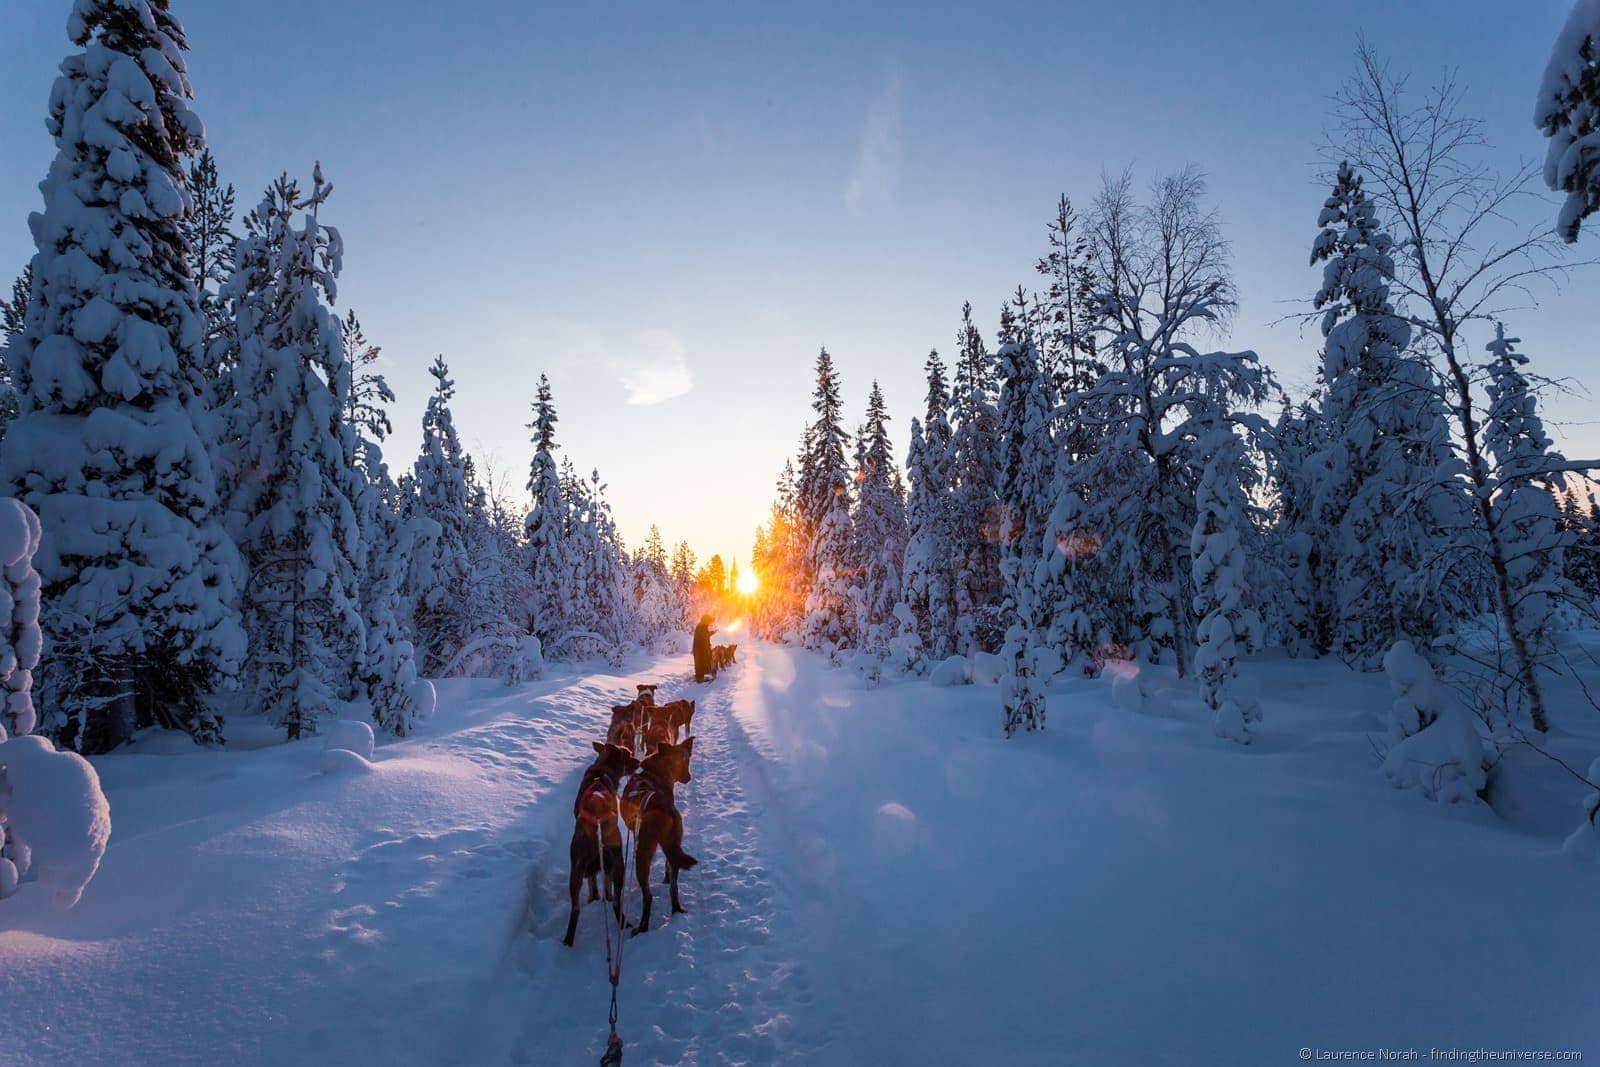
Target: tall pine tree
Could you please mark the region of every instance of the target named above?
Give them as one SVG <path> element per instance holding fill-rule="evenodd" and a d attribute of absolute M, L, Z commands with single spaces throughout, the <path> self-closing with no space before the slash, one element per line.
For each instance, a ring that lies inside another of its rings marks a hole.
<path fill-rule="evenodd" d="M 206 694 L 236 677 L 245 647 L 234 604 L 239 575 L 235 556 L 217 519 L 216 485 L 208 443 L 201 348 L 204 325 L 184 227 L 194 208 L 182 161 L 204 147 L 184 64 L 185 32 L 163 0 L 78 0 L 68 21 L 69 38 L 83 50 L 65 58 L 51 96 L 48 126 L 58 152 L 42 185 L 44 209 L 29 219 L 38 252 L 32 263 L 34 285 L 23 335 L 6 352 L 21 408 L 0 452 L 0 484 L 38 512 L 44 534 L 37 563 L 46 591 L 42 623 L 52 652 L 43 681 L 46 732 L 82 751 L 106 751 L 142 722 L 181 728 L 206 741 L 220 738 L 220 724 L 206 708 Z"/>
<path fill-rule="evenodd" d="M 294 183 L 280 184 L 287 202 L 270 197 L 257 210 L 252 234 L 240 244 L 240 265 L 223 293 L 233 299 L 239 354 L 229 421 L 235 435 L 230 518 L 251 575 L 244 606 L 252 645 L 251 668 L 257 702 L 292 740 L 317 731 L 322 721 L 336 714 L 336 701 L 356 695 L 366 648 L 365 624 L 360 609 L 360 584 L 366 556 L 359 523 L 360 483 L 356 470 L 356 434 L 346 419 L 351 374 L 332 309 L 344 246 L 338 231 L 321 223 L 319 211 L 331 190 L 317 166 L 310 194 L 297 198 Z M 297 225 L 289 208 L 303 213 Z M 257 267 L 264 264 L 264 286 Z"/>

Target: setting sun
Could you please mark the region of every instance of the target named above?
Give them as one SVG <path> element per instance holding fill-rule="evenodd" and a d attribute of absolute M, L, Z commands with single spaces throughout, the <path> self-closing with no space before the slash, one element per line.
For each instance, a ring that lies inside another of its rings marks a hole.
<path fill-rule="evenodd" d="M 760 579 L 753 569 L 749 569 L 740 573 L 737 582 L 737 593 L 747 596 L 753 595 L 760 589 Z"/>

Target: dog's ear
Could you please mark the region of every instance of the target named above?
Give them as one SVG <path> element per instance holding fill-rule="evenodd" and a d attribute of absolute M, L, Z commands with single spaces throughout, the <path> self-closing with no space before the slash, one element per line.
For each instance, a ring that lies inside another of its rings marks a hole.
<path fill-rule="evenodd" d="M 692 735 L 678 746 L 687 755 L 692 753 L 695 739 Z"/>
<path fill-rule="evenodd" d="M 614 747 L 598 741 L 592 742 L 592 746 L 595 752 L 602 755 L 606 752 L 609 747 Z"/>

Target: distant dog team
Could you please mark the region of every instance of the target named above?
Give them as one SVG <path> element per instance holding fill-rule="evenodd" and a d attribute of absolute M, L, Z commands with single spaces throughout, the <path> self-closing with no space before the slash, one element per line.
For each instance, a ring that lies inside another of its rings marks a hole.
<path fill-rule="evenodd" d="M 593 742 L 596 759 L 584 772 L 574 804 L 575 824 L 569 850 L 569 917 L 563 944 L 573 946 L 579 915 L 582 884 L 588 881 L 590 902 L 599 898 L 599 877 L 605 875 L 605 899 L 611 903 L 619 930 L 625 923 L 622 900 L 626 858 L 618 819 L 633 834 L 635 875 L 644 898 L 643 913 L 634 934 L 646 932 L 653 911 L 648 877 L 658 849 L 664 855 L 673 914 L 683 912 L 678 886 L 678 872 L 694 867 L 698 861 L 683 849 L 684 821 L 675 799 L 674 786 L 689 782 L 694 739 L 690 733 L 697 702 L 684 699 L 656 704 L 657 686 L 640 684 L 633 702 L 611 708 L 605 742 Z"/>
<path fill-rule="evenodd" d="M 612 707 L 604 741 L 592 743 L 596 758 L 583 774 L 573 809 L 575 824 L 569 851 L 569 918 L 563 943 L 572 947 L 579 918 L 581 888 L 587 880 L 591 903 L 599 898 L 601 877 L 619 929 L 626 925 L 622 900 L 626 859 L 621 830 L 624 825 L 633 836 L 634 874 L 643 897 L 642 914 L 633 934 L 647 932 L 652 917 L 650 873 L 658 849 L 664 856 L 672 913 L 683 913 L 679 889 L 679 873 L 695 867 L 698 861 L 684 850 L 685 820 L 676 802 L 675 787 L 691 781 L 690 767 L 695 739 L 691 732 L 697 703 L 687 698 L 657 704 L 657 684 L 640 683 L 633 701 Z M 711 645 L 713 616 L 704 615 L 692 635 L 695 682 L 709 681 L 736 664 L 737 644 Z"/>

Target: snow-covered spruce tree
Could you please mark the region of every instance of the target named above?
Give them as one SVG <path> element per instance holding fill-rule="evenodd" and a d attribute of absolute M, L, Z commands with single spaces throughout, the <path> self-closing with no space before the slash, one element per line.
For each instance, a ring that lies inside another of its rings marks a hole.
<path fill-rule="evenodd" d="M 442 530 L 438 522 L 413 510 L 381 465 L 372 472 L 370 484 L 373 497 L 363 528 L 368 551 L 360 594 L 366 641 L 360 677 L 377 728 L 397 736 L 406 736 L 434 710 L 432 685 L 419 679 L 414 645 L 411 639 L 412 601 L 406 586 L 417 555 L 431 554 Z"/>
<path fill-rule="evenodd" d="M 624 552 L 597 470 L 586 480 L 574 476 L 562 495 L 569 509 L 567 529 L 567 552 L 573 563 L 572 591 L 566 613 L 573 631 L 591 635 L 583 641 L 595 652 L 607 655 L 613 663 L 620 664 L 624 648 L 635 640 L 634 620 L 629 602 L 627 575 L 623 564 Z"/>
<path fill-rule="evenodd" d="M 1263 402 L 1272 380 L 1251 352 L 1201 351 L 1195 340 L 1230 314 L 1236 304 L 1225 241 L 1215 214 L 1203 207 L 1204 181 L 1196 171 L 1186 170 L 1159 180 L 1148 205 L 1135 199 L 1130 174 L 1108 180 L 1097 200 L 1092 221 L 1093 248 L 1108 336 L 1100 350 L 1109 368 L 1092 387 L 1063 399 L 1062 418 L 1066 434 L 1080 427 L 1100 434 L 1095 453 L 1065 465 L 1059 491 L 1080 498 L 1075 527 L 1053 531 L 1069 545 L 1085 539 L 1095 543 L 1092 579 L 1104 592 L 1111 640 L 1153 658 L 1171 655 L 1180 671 L 1187 669 L 1193 644 L 1191 538 L 1196 519 L 1196 490 L 1206 459 L 1202 440 L 1219 418 L 1241 419 L 1234 409 Z"/>
<path fill-rule="evenodd" d="M 962 325 L 957 334 L 958 352 L 950 407 L 951 439 L 949 450 L 949 471 L 952 482 L 949 515 L 955 585 L 953 591 L 957 651 L 965 655 L 998 647 L 1002 627 L 1000 609 L 1003 587 L 1000 571 L 998 478 L 999 474 L 998 435 L 995 405 L 997 386 L 993 362 L 972 319 L 971 303 L 964 304 Z"/>
<path fill-rule="evenodd" d="M 149 0 L 77 0 L 68 21 L 69 37 L 83 50 L 65 58 L 51 96 L 48 125 L 58 151 L 42 187 L 45 209 L 29 218 L 35 242 L 34 285 L 23 335 L 7 348 L 21 408 L 0 452 L 0 484 L 38 512 L 44 533 L 38 563 L 45 589 L 43 627 L 52 652 L 40 678 L 48 710 L 42 728 L 67 746 L 93 752 L 115 747 L 141 722 L 185 729 L 201 740 L 220 740 L 221 726 L 204 704 L 207 694 L 234 679 L 245 647 L 234 606 L 238 563 L 216 518 L 215 480 L 206 440 L 204 398 L 197 394 L 203 324 L 182 227 L 192 208 L 182 160 L 203 146 L 183 62 L 184 32 L 165 4 Z"/>
<path fill-rule="evenodd" d="M 1197 489 L 1197 519 L 1191 543 L 1194 610 L 1199 619 L 1195 662 L 1202 698 L 1213 711 L 1213 725 L 1217 735 L 1248 744 L 1252 728 L 1260 719 L 1260 707 L 1254 691 L 1239 680 L 1239 658 L 1261 648 L 1262 630 L 1258 614 L 1250 607 L 1244 543 L 1241 532 L 1247 528 L 1245 467 L 1235 435 L 1226 426 L 1217 428 L 1205 448 L 1211 454 Z"/>
<path fill-rule="evenodd" d="M 865 424 L 858 440 L 860 457 L 857 476 L 857 500 L 853 521 L 854 590 L 857 607 L 855 627 L 861 649 L 879 654 L 886 652 L 899 627 L 894 612 L 900 598 L 907 538 L 904 492 L 887 429 L 889 417 L 879 384 L 874 380 L 869 396 Z"/>
<path fill-rule="evenodd" d="M 1520 340 L 1505 336 L 1503 324 L 1497 323 L 1495 339 L 1486 347 L 1493 357 L 1486 369 L 1488 405 L 1483 424 L 1484 451 L 1500 521 L 1499 531 L 1505 548 L 1505 578 L 1515 610 L 1505 620 L 1512 645 L 1521 645 L 1517 684 L 1530 698 L 1542 688 L 1535 671 L 1552 653 L 1552 627 L 1557 606 L 1564 600 L 1581 604 L 1581 595 L 1565 579 L 1565 556 L 1576 538 L 1564 528 L 1559 504 L 1565 460 L 1554 448 L 1538 413 L 1536 396 L 1523 370 L 1529 359 L 1515 349 Z"/>
<path fill-rule="evenodd" d="M 1040 370 L 1024 293 L 1019 287 L 1013 304 L 1002 310 L 1000 343 L 994 358 L 1001 386 L 996 421 L 999 438 L 999 540 L 1003 550 L 1001 569 L 1005 592 L 1004 615 L 1007 626 L 1006 650 L 1010 679 L 1003 692 L 1006 735 L 1019 728 L 1034 730 L 1044 723 L 1044 675 L 1037 656 L 1047 645 L 1050 606 L 1039 597 L 1035 579 L 1044 553 L 1044 532 L 1057 489 L 1057 448 L 1052 435 L 1053 389 Z"/>
<path fill-rule="evenodd" d="M 468 483 L 466 456 L 460 443 L 450 406 L 455 387 L 444 359 L 439 355 L 428 370 L 435 383 L 422 419 L 422 443 L 414 468 L 415 512 L 437 524 L 440 531 L 418 573 L 427 577 L 419 588 L 415 618 L 422 670 L 431 676 L 441 673 L 474 636 L 474 619 L 481 617 L 485 605 L 474 598 L 471 544 L 474 533 L 472 493 Z"/>
<path fill-rule="evenodd" d="M 680 608 L 680 629 L 692 630 L 699 617 L 693 614 L 692 593 L 696 571 L 696 556 L 686 541 L 681 541 L 674 547 L 669 566 L 669 576 L 672 582 L 675 599 Z"/>
<path fill-rule="evenodd" d="M 1022 583 L 1011 596 L 1013 621 L 1005 635 L 1007 670 L 1000 680 L 1004 734 L 1009 737 L 1018 730 L 1043 729 L 1046 714 L 1045 685 L 1048 679 L 1042 676 L 1038 654 L 1041 642 L 1032 624 L 1041 614 L 1035 603 L 1036 593 L 1031 583 Z"/>
<path fill-rule="evenodd" d="M 1268 547 L 1271 563 L 1278 573 L 1277 594 L 1264 605 L 1271 611 L 1267 628 L 1293 656 L 1315 656 L 1331 647 L 1331 582 L 1327 580 L 1330 551 L 1325 532 L 1316 529 L 1316 497 L 1328 480 L 1323 465 L 1328 455 L 1326 425 L 1322 415 L 1320 387 L 1311 398 L 1292 405 L 1287 396 L 1272 430 L 1270 446 L 1263 451 L 1274 490 Z"/>
<path fill-rule="evenodd" d="M 239 268 L 223 291 L 234 308 L 239 351 L 229 423 L 235 436 L 230 522 L 250 573 L 244 606 L 252 647 L 250 670 L 258 703 L 292 740 L 317 732 L 320 721 L 336 715 L 336 701 L 354 694 L 365 653 L 366 637 L 358 594 L 366 555 L 357 514 L 360 479 L 355 467 L 356 436 L 346 417 L 351 379 L 337 320 L 331 311 L 344 248 L 338 231 L 319 222 L 319 211 L 331 190 L 317 166 L 310 195 L 288 202 L 303 214 L 300 224 L 271 197 L 255 211 L 250 233 L 239 245 Z M 256 266 L 266 258 L 266 285 L 257 284 Z"/>
<path fill-rule="evenodd" d="M 853 538 L 848 500 L 841 495 L 824 514 L 810 553 L 810 566 L 815 572 L 805 601 L 802 640 L 805 647 L 833 653 L 850 646 L 854 637 L 851 630 L 849 559 Z"/>
<path fill-rule="evenodd" d="M 1324 338 L 1320 375 L 1324 384 L 1319 415 L 1323 448 L 1311 458 L 1312 499 L 1302 536 L 1313 544 L 1308 562 L 1308 638 L 1315 653 L 1332 652 L 1371 665 L 1402 635 L 1430 645 L 1450 619 L 1435 578 L 1422 564 L 1436 549 L 1441 535 L 1440 516 L 1459 510 L 1458 493 L 1440 482 L 1439 468 L 1450 462 L 1448 421 L 1432 374 L 1425 363 L 1407 351 L 1413 332 L 1391 303 L 1389 279 L 1394 276 L 1393 241 L 1378 223 L 1375 202 L 1366 194 L 1362 178 L 1344 162 L 1320 214 L 1310 261 L 1323 264 L 1323 282 L 1313 301 Z"/>
<path fill-rule="evenodd" d="M 925 365 L 928 385 L 924 418 L 912 420 L 907 461 L 907 542 L 902 596 L 921 646 L 940 660 L 951 654 L 955 637 L 952 595 L 955 578 L 951 557 L 954 550 L 950 535 L 950 427 L 947 419 L 948 391 L 944 366 L 936 352 L 931 352 Z"/>
<path fill-rule="evenodd" d="M 1442 533 L 1428 568 L 1435 599 L 1449 615 L 1476 609 L 1476 587 L 1489 586 L 1493 608 L 1511 645 L 1514 678 L 1532 680 L 1525 690 L 1532 724 L 1542 733 L 1548 726 L 1532 651 L 1516 638 L 1525 629 L 1510 570 L 1514 548 L 1508 541 L 1491 463 L 1484 450 L 1480 368 L 1474 365 L 1465 334 L 1470 324 L 1495 314 L 1501 302 L 1525 296 L 1529 282 L 1561 269 L 1559 241 L 1541 228 L 1474 252 L 1475 234 L 1500 222 L 1503 206 L 1533 185 L 1526 171 L 1501 180 L 1481 161 L 1482 121 L 1462 113 L 1460 90 L 1448 81 L 1415 106 L 1406 96 L 1404 83 L 1369 48 L 1360 49 L 1358 73 L 1341 91 L 1337 113 L 1341 154 L 1370 176 L 1380 218 L 1397 236 L 1394 286 L 1403 298 L 1407 318 L 1418 338 L 1415 349 L 1432 364 L 1435 401 L 1447 411 L 1454 462 L 1441 467 L 1439 481 L 1465 485 L 1467 501 L 1441 493 L 1431 501 Z M 1563 464 L 1568 471 L 1597 466 L 1598 462 Z"/>
<path fill-rule="evenodd" d="M 1543 170 L 1544 182 L 1553 190 L 1568 194 L 1558 214 L 1557 233 L 1568 243 L 1576 241 L 1583 220 L 1600 208 L 1600 0 L 1577 0 L 1554 44 L 1537 94 L 1534 123 L 1550 139 Z"/>
<path fill-rule="evenodd" d="M 46 738 L 29 735 L 36 718 L 31 696 L 31 676 L 41 654 L 42 635 L 38 625 L 41 581 L 31 562 L 41 542 L 41 524 L 33 512 L 14 498 L 0 498 L 0 711 L 0 899 L 11 896 L 31 869 L 59 907 L 73 906 L 96 871 L 110 832 L 109 811 L 93 766 L 72 752 L 58 752 Z"/>
<path fill-rule="evenodd" d="M 1029 577 L 1043 550 L 1043 533 L 1057 487 L 1057 449 L 1052 430 L 1055 395 L 1051 383 L 1042 375 L 1036 343 L 1027 322 L 1027 300 L 1019 287 L 1012 303 L 1001 312 L 1000 343 L 994 358 L 1000 389 L 996 418 L 999 450 L 997 492 L 999 503 L 998 535 L 1003 549 L 1002 573 L 1008 591 Z"/>
<path fill-rule="evenodd" d="M 560 471 L 556 462 L 555 426 L 558 421 L 548 378 L 541 373 L 530 425 L 534 450 L 527 487 L 532 503 L 524 524 L 530 584 L 529 591 L 533 631 L 546 647 L 565 634 L 568 621 L 564 614 L 573 569 L 566 542 L 567 507 L 563 499 Z"/>
<path fill-rule="evenodd" d="M 844 451 L 849 439 L 842 425 L 842 407 L 839 381 L 831 357 L 824 347 L 818 357 L 812 407 L 816 417 L 808 429 L 799 475 L 797 510 L 801 532 L 809 538 L 809 550 L 805 559 L 806 577 L 802 637 L 805 647 L 835 651 L 851 644 L 850 565 L 853 542 L 850 513 L 850 479 Z"/>
<path fill-rule="evenodd" d="M 430 683 L 419 682 L 414 643 L 414 599 L 407 585 L 421 555 L 431 556 L 440 534 L 439 524 L 419 512 L 410 480 L 403 489 L 391 479 L 380 446 L 392 430 L 386 407 L 395 398 L 382 377 L 371 370 L 381 350 L 367 339 L 352 310 L 339 322 L 340 338 L 352 376 L 344 417 L 355 437 L 352 496 L 364 550 L 359 595 L 365 638 L 363 657 L 354 681 L 368 702 L 377 728 L 400 737 L 410 733 L 417 721 L 432 713 L 434 696 Z"/>
<path fill-rule="evenodd" d="M 629 568 L 632 596 L 632 613 L 637 621 L 640 640 L 648 650 L 660 652 L 673 648 L 672 637 L 682 629 L 684 612 L 677 599 L 669 570 L 669 559 L 658 527 L 652 524 L 645 542 L 635 554 Z"/>

